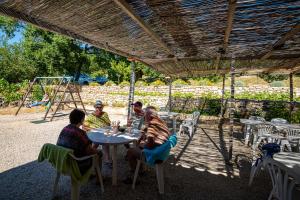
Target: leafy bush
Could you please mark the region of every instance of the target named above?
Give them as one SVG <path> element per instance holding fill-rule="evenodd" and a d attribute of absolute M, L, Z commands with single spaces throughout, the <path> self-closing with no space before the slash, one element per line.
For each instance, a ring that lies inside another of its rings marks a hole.
<path fill-rule="evenodd" d="M 141 87 L 149 85 L 144 81 L 138 81 L 134 84 L 136 85 L 134 86 Z"/>
<path fill-rule="evenodd" d="M 205 79 L 200 79 L 199 81 L 199 85 L 204 86 L 211 86 L 215 84 L 210 81 L 211 80 Z"/>
<path fill-rule="evenodd" d="M 194 98 L 194 94 L 192 93 L 188 93 L 174 92 L 172 95 L 172 97 L 179 98 L 185 98 L 189 99 L 190 98 Z"/>
<path fill-rule="evenodd" d="M 91 86 L 99 86 L 99 84 L 95 82 L 92 82 L 88 85 Z"/>
<path fill-rule="evenodd" d="M 288 101 L 289 99 L 289 93 L 275 93 L 261 92 L 257 93 L 243 92 L 244 93 L 236 94 L 235 97 L 237 99 L 242 99 L 259 100 L 265 100 L 282 101 Z"/>
<path fill-rule="evenodd" d="M 207 93 L 204 93 L 200 96 L 204 99 L 204 103 L 206 103 L 200 107 L 202 107 L 204 106 L 203 114 L 216 116 L 220 114 L 221 108 L 220 94 L 219 96 L 218 94 L 211 92 Z"/>
<path fill-rule="evenodd" d="M 172 85 L 177 86 L 182 86 L 187 85 L 189 84 L 185 81 L 181 79 L 178 79 L 174 81 L 173 80 Z"/>
<path fill-rule="evenodd" d="M 264 106 L 263 105 L 263 110 L 266 111 L 266 115 L 265 117 L 268 121 L 275 117 L 277 118 L 281 118 L 286 119 L 289 121 L 290 121 L 290 115 L 289 108 L 286 103 L 282 102 L 274 101 L 272 102 L 266 102 Z"/>
<path fill-rule="evenodd" d="M 298 110 L 292 113 L 292 115 L 291 122 L 294 123 L 300 123 L 300 109 L 298 109 Z"/>
<path fill-rule="evenodd" d="M 274 81 L 280 81 L 288 79 L 289 76 L 285 74 L 274 74 L 262 73 L 258 75 L 259 77 L 263 79 L 269 83 L 273 82 Z"/>
<path fill-rule="evenodd" d="M 135 91 L 135 95 L 138 96 L 166 96 L 166 94 L 158 92 L 149 92 Z"/>
<path fill-rule="evenodd" d="M 201 96 L 202 98 L 209 99 L 217 99 L 221 98 L 221 96 L 215 93 L 211 92 L 206 92 L 208 93 L 202 93 Z"/>
<path fill-rule="evenodd" d="M 105 86 L 115 86 L 116 84 L 112 81 L 107 81 L 105 84 Z"/>
<path fill-rule="evenodd" d="M 114 107 L 125 107 L 126 105 L 126 103 L 121 101 L 117 101 L 119 102 L 113 102 L 112 105 Z"/>
<path fill-rule="evenodd" d="M 187 81 L 190 85 L 195 86 L 199 86 L 200 84 L 198 80 L 190 79 Z"/>
<path fill-rule="evenodd" d="M 274 81 L 270 83 L 270 86 L 273 87 L 284 87 L 285 86 L 283 81 Z"/>
<path fill-rule="evenodd" d="M 127 81 L 123 81 L 118 85 L 121 87 L 130 86 L 130 83 Z"/>
<path fill-rule="evenodd" d="M 5 103 L 8 103 L 19 100 L 21 99 L 23 94 L 26 89 L 27 85 L 27 81 L 23 81 L 22 83 L 15 84 L 11 83 L 11 84 L 7 81 L 5 79 L 1 78 L 0 81 L 0 96 L 4 98 Z"/>
<path fill-rule="evenodd" d="M 155 81 L 151 83 L 150 82 L 150 86 L 165 86 L 165 83 L 164 82 L 160 80 L 157 80 Z"/>
<path fill-rule="evenodd" d="M 39 101 L 43 99 L 43 95 L 44 95 L 43 91 L 39 85 L 34 85 L 32 91 L 32 98 L 31 100 L 35 101 Z"/>
<path fill-rule="evenodd" d="M 113 95 L 123 95 L 128 96 L 129 94 L 129 92 L 112 92 L 108 94 Z"/>

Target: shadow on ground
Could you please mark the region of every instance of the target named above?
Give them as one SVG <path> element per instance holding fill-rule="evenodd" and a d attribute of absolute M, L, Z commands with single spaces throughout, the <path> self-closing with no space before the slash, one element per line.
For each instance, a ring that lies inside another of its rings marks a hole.
<path fill-rule="evenodd" d="M 189 168 L 174 165 L 167 163 L 165 170 L 165 195 L 159 195 L 157 191 L 157 187 L 154 170 L 152 170 L 146 173 L 143 177 L 139 177 L 140 182 L 135 191 L 131 189 L 130 185 L 126 185 L 120 182 L 117 187 L 112 187 L 110 179 L 106 178 L 105 183 L 105 192 L 101 194 L 99 186 L 95 184 L 95 179 L 91 179 L 87 185 L 82 186 L 80 195 L 80 199 L 179 199 L 266 199 L 270 189 L 270 185 L 260 184 L 255 184 L 255 187 L 248 188 L 247 183 L 247 178 L 239 177 L 230 178 L 223 175 L 219 175 L 213 174 L 205 170 L 201 171 L 193 167 Z M 1 183 L 0 192 L 0 199 L 51 199 L 51 194 L 55 175 L 55 171 L 47 162 L 39 163 L 35 161 L 4 172 L 0 174 Z M 56 199 L 70 199 L 70 182 L 69 177 L 63 177 L 60 181 L 58 195 Z M 174 160 L 174 156 L 170 161 Z"/>
<path fill-rule="evenodd" d="M 207 126 L 202 126 L 192 138 L 185 136 L 179 136 L 179 141 L 176 147 L 172 150 L 172 154 L 165 165 L 165 195 L 159 195 L 158 192 L 154 168 L 149 170 L 145 175 L 139 178 L 140 184 L 136 186 L 135 190 L 131 190 L 131 185 L 127 185 L 121 182 L 128 170 L 124 159 L 125 149 L 119 147 L 118 158 L 119 156 L 118 169 L 119 177 L 118 186 L 115 187 L 111 186 L 111 178 L 105 178 L 104 182 L 105 188 L 105 192 L 101 194 L 99 185 L 95 185 L 96 179 L 91 179 L 88 184 L 81 187 L 80 200 L 97 199 L 147 199 L 151 200 L 156 199 L 170 199 L 174 200 L 191 199 L 206 199 L 210 200 L 217 199 L 227 200 L 254 199 L 252 200 L 267 199 L 271 189 L 271 184 L 269 177 L 266 173 L 262 173 L 255 179 L 252 187 L 248 187 L 249 174 L 251 164 L 250 153 L 250 149 L 246 147 L 238 140 L 233 140 L 234 158 L 232 165 L 225 165 L 225 154 L 227 150 L 228 138 L 225 131 L 221 134 L 217 127 Z M 51 199 L 52 191 L 55 175 L 55 171 L 48 162 L 39 163 L 34 161 L 0 173 L 0 199 L 29 199 L 33 200 L 38 199 Z M 69 177 L 63 177 L 60 181 L 58 195 L 56 199 L 70 199 L 70 181 Z"/>

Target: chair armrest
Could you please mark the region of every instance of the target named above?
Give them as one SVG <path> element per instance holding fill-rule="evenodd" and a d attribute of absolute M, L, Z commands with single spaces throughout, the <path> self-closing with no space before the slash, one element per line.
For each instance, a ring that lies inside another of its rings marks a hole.
<path fill-rule="evenodd" d="M 86 160 L 90 158 L 92 158 L 96 156 L 98 155 L 96 154 L 95 154 L 87 156 L 81 157 L 80 158 L 76 157 L 72 154 L 69 154 L 72 158 L 78 161 L 81 161 Z"/>
<path fill-rule="evenodd" d="M 191 119 L 189 120 L 185 120 L 181 123 L 184 125 L 194 125 L 194 121 Z"/>

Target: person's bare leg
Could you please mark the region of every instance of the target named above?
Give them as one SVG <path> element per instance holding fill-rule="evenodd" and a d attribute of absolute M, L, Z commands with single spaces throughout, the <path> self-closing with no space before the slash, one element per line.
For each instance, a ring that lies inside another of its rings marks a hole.
<path fill-rule="evenodd" d="M 138 148 L 132 148 L 128 149 L 126 157 L 127 157 L 129 165 L 131 171 L 135 171 L 136 166 L 137 162 L 137 161 L 140 157 L 141 153 L 141 150 Z"/>
<path fill-rule="evenodd" d="M 104 156 L 103 157 L 105 162 L 110 162 L 111 161 L 110 154 L 110 149 L 109 145 L 104 145 L 102 146 L 103 148 L 103 152 Z"/>

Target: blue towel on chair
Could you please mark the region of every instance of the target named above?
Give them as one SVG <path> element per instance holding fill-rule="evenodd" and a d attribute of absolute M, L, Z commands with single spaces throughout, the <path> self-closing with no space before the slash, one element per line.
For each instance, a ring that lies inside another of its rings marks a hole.
<path fill-rule="evenodd" d="M 155 165 L 155 162 L 158 160 L 164 161 L 168 158 L 171 148 L 175 147 L 177 143 L 177 138 L 176 134 L 172 134 L 167 141 L 161 145 L 156 147 L 153 149 L 149 149 L 145 148 L 143 151 L 144 154 L 146 159 L 146 164 L 150 165 L 151 166 Z"/>

